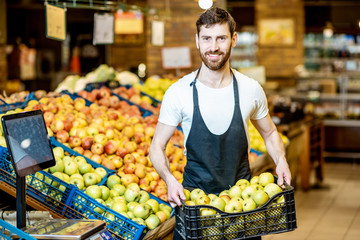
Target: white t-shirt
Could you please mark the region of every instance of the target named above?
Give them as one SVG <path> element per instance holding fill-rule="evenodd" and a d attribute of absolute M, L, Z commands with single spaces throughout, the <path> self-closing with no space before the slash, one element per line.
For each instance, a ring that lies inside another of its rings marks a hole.
<path fill-rule="evenodd" d="M 229 127 L 233 116 L 235 103 L 234 96 L 233 83 L 223 88 L 212 88 L 205 85 L 199 81 L 195 81 L 198 93 L 199 105 L 201 115 L 210 132 L 219 135 L 224 133 Z M 185 145 L 191 127 L 193 114 L 193 86 L 189 86 L 196 76 L 197 70 L 180 79 L 168 88 L 164 96 L 162 102 L 158 121 L 164 124 L 172 126 L 177 126 L 180 122 L 185 138 Z M 263 119 L 268 113 L 268 108 L 266 96 L 261 86 L 257 81 L 242 74 L 235 70 L 233 70 L 238 83 L 240 107 L 248 141 L 248 150 L 250 150 L 250 142 L 248 132 L 248 123 L 250 119 Z"/>

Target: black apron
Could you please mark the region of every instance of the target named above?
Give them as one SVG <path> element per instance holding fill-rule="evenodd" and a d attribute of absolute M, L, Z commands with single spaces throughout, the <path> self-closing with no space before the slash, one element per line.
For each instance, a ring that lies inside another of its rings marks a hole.
<path fill-rule="evenodd" d="M 233 73 L 233 83 L 235 106 L 232 120 L 230 125 L 226 132 L 220 135 L 216 135 L 210 132 L 205 123 L 201 115 L 198 100 L 198 94 L 196 86 L 196 77 L 193 83 L 193 98 L 194 108 L 192 124 L 187 140 L 186 146 L 187 152 L 187 164 L 184 170 L 183 181 L 183 186 L 190 188 L 201 188 L 208 194 L 210 193 L 217 194 L 235 184 L 237 180 L 244 178 L 250 180 L 251 175 L 248 158 L 248 143 L 239 103 L 239 94 L 237 81 Z"/>
<path fill-rule="evenodd" d="M 196 79 L 200 71 L 200 68 L 192 84 L 193 88 L 193 99 L 194 107 L 192 125 L 188 136 L 186 145 L 187 153 L 187 164 L 184 170 L 183 180 L 182 185 L 187 188 L 202 188 L 207 194 L 211 193 L 218 194 L 222 191 L 228 189 L 235 184 L 237 180 L 244 178 L 250 180 L 251 176 L 248 157 L 248 144 L 244 125 L 240 108 L 239 94 L 237 81 L 232 71 L 233 79 L 233 84 L 235 104 L 233 116 L 231 123 L 226 132 L 220 135 L 216 135 L 210 132 L 205 123 L 201 115 L 198 102 L 198 94 L 196 86 Z M 176 222 L 173 240 L 178 240 L 183 239 L 179 233 L 185 234 L 185 230 L 181 224 Z M 256 237 L 254 238 L 249 238 L 249 240 L 258 240 L 262 237 Z M 177 207 L 176 211 L 180 211 Z"/>

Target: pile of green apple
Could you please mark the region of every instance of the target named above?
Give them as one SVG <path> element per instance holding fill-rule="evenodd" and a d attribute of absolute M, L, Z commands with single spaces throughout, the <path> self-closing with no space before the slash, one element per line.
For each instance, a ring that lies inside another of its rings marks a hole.
<path fill-rule="evenodd" d="M 107 176 L 107 172 L 104 167 L 99 167 L 95 168 L 89 163 L 86 160 L 83 156 L 75 156 L 65 155 L 64 149 L 60 147 L 54 147 L 53 152 L 56 162 L 55 166 L 45 169 L 47 171 L 56 177 L 68 183 L 76 185 L 79 190 L 82 190 L 89 186 L 98 184 Z"/>
<path fill-rule="evenodd" d="M 249 128 L 249 133 L 251 148 L 263 153 L 267 152 L 265 144 L 263 139 L 260 134 L 250 121 Z M 289 139 L 284 135 L 280 133 L 279 134 L 285 146 L 289 143 Z"/>
<path fill-rule="evenodd" d="M 139 185 L 135 183 L 131 183 L 127 187 L 122 183 L 121 178 L 115 174 L 108 177 L 105 185 L 93 185 L 86 188 L 85 193 L 101 204 L 126 217 L 146 227 L 151 230 L 155 228 L 160 224 L 170 218 L 171 214 L 172 208 L 164 203 L 160 203 L 156 200 L 150 197 L 149 193 L 140 189 Z M 102 214 L 111 221 L 115 221 L 114 215 L 109 212 L 105 212 L 105 208 L 97 206 L 94 209 L 97 213 Z"/>
<path fill-rule="evenodd" d="M 268 202 L 273 196 L 283 191 L 281 187 L 275 183 L 273 174 L 269 172 L 265 172 L 257 176 L 252 177 L 250 181 L 243 179 L 238 180 L 235 185 L 228 189 L 223 191 L 219 195 L 211 194 L 207 194 L 201 189 L 197 188 L 190 191 L 188 189 L 184 189 L 186 199 L 185 203 L 188 205 L 210 205 L 224 212 L 231 213 L 236 213 L 248 211 L 256 209 Z M 200 211 L 201 216 L 214 215 L 218 213 L 214 209 L 206 208 L 201 208 Z M 276 203 L 280 203 L 284 202 L 284 197 L 282 196 L 276 200 Z"/>

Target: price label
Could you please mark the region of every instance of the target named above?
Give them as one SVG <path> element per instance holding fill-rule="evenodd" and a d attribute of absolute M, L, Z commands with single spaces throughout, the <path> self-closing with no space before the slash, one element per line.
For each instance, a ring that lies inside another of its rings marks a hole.
<path fill-rule="evenodd" d="M 54 6 L 50 4 L 46 4 L 45 7 L 45 11 L 46 11 L 45 15 L 46 19 L 46 37 L 58 40 L 65 40 L 66 38 L 66 14 L 65 9 L 64 9 L 60 7 Z"/>
<path fill-rule="evenodd" d="M 93 43 L 96 44 L 112 44 L 114 41 L 114 15 L 112 14 L 103 14 L 95 13 L 94 18 L 94 34 Z"/>

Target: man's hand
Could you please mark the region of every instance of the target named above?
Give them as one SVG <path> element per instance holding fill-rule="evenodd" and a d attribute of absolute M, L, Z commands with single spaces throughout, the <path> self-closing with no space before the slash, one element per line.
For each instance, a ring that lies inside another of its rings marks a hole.
<path fill-rule="evenodd" d="M 291 173 L 289 169 L 288 163 L 285 161 L 281 161 L 277 164 L 276 171 L 278 178 L 277 184 L 280 186 L 283 186 L 285 179 L 285 182 L 289 185 L 291 185 Z"/>
<path fill-rule="evenodd" d="M 183 188 L 182 184 L 177 181 L 174 176 L 174 178 L 167 182 L 168 194 L 168 200 L 171 206 L 172 207 L 181 206 L 182 204 L 180 199 L 184 200 L 185 202 L 186 198 L 183 189 Z"/>

